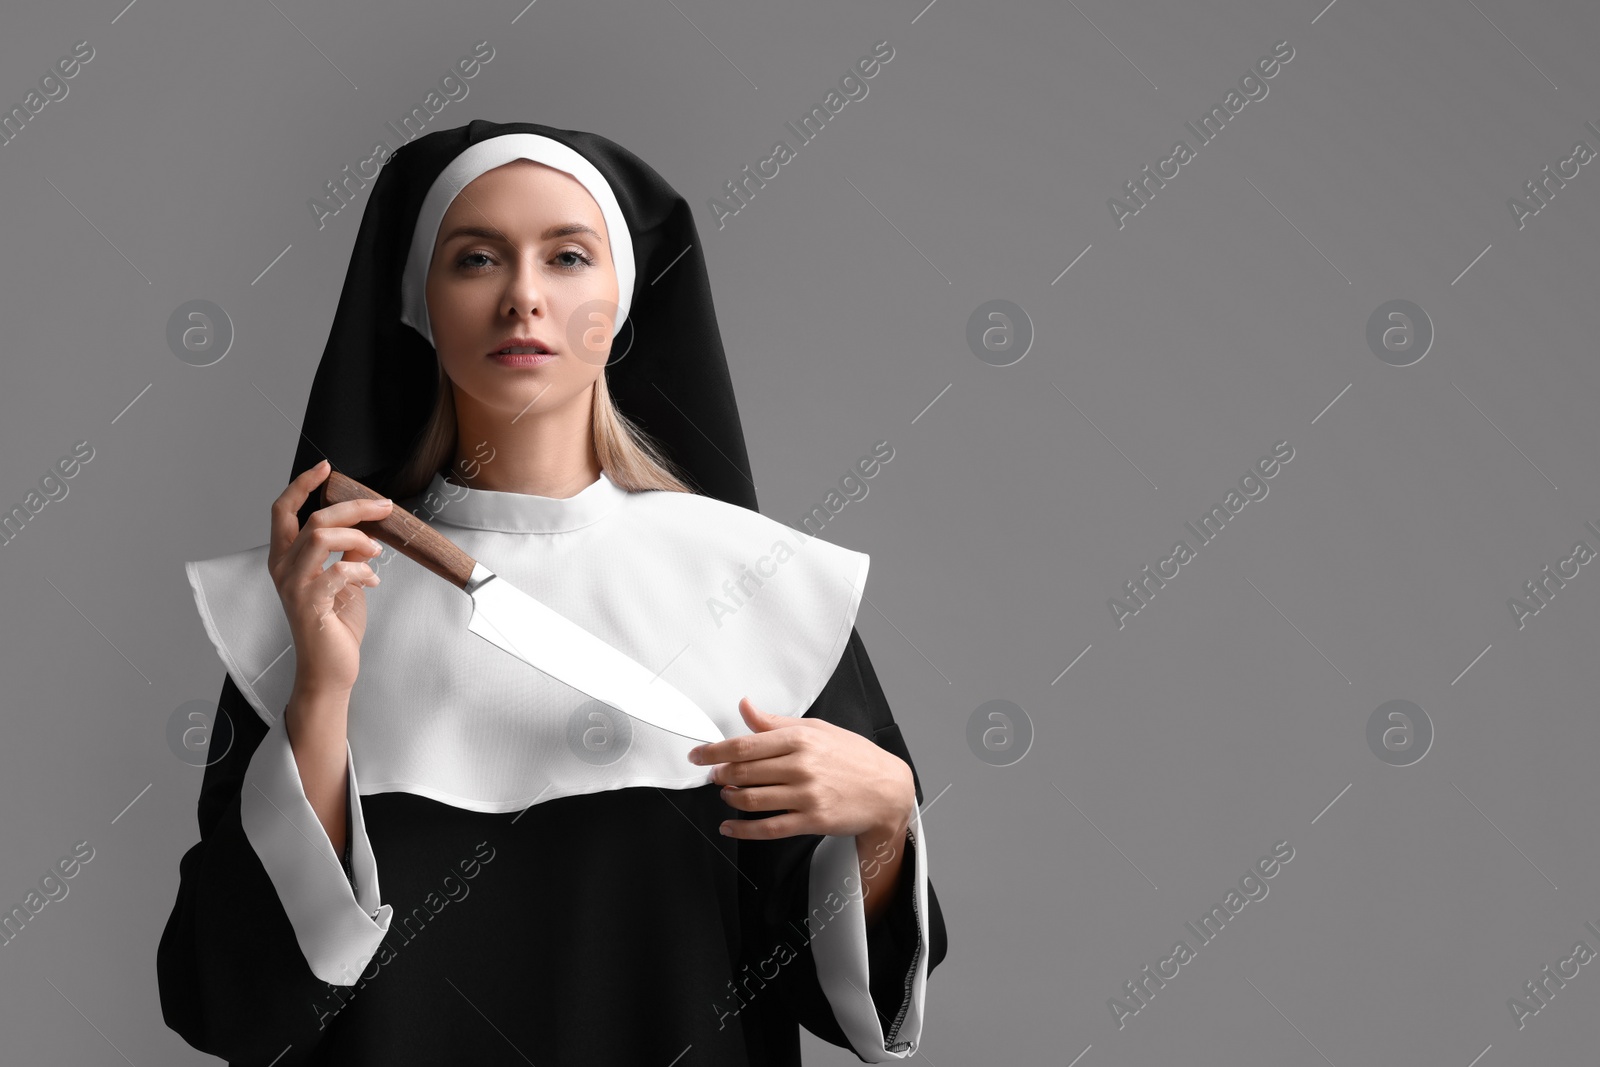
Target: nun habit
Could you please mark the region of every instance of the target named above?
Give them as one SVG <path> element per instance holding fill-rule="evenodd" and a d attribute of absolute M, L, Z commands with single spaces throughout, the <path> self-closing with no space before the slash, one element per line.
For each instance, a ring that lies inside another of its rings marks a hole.
<path fill-rule="evenodd" d="M 200 840 L 181 857 L 179 894 L 158 947 L 159 991 L 165 1022 L 191 1045 L 240 1066 L 435 1064 L 798 1066 L 800 1027 L 870 1063 L 907 1058 L 920 1042 L 927 975 L 946 955 L 945 923 L 929 877 L 921 781 L 854 625 L 869 559 L 760 515 L 695 223 L 685 200 L 639 157 L 597 134 L 485 120 L 424 135 L 391 154 L 373 186 L 307 406 L 291 477 L 323 460 L 404 506 L 523 590 L 662 676 L 696 702 L 728 737 L 750 732 L 736 707 L 742 694 L 769 713 L 819 718 L 860 734 L 911 765 L 917 802 L 889 909 L 867 929 L 855 838 L 814 835 L 743 841 L 717 832 L 723 819 L 769 817 L 724 805 L 709 770 L 687 762 L 691 740 L 620 714 L 468 633 L 469 598 L 393 549 L 374 562 L 384 583 L 367 591 L 368 621 L 348 717 L 348 846 L 340 858 L 306 798 L 283 722 L 295 675 L 293 640 L 260 546 L 185 565 L 204 629 L 226 669 L 198 804 Z M 439 371 L 421 286 L 445 208 L 474 176 L 520 157 L 570 173 L 595 197 L 609 229 L 620 299 L 606 380 L 618 409 L 648 432 L 697 492 L 628 491 L 606 474 L 566 499 L 473 488 L 463 472 L 493 461 L 493 441 L 439 471 L 420 494 L 393 490 L 434 403 Z M 317 490 L 299 513 L 302 526 L 321 503 Z"/>

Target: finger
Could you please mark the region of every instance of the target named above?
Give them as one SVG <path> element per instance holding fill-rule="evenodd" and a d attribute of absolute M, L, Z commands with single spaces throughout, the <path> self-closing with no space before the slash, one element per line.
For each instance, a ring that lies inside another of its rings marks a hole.
<path fill-rule="evenodd" d="M 796 733 L 803 728 L 801 722 L 797 720 L 790 726 L 782 726 L 766 732 L 742 735 L 698 746 L 690 751 L 691 761 L 703 766 L 768 758 L 797 750 L 804 741 Z"/>
<path fill-rule="evenodd" d="M 338 597 L 339 593 L 352 592 L 363 584 L 368 588 L 383 580 L 374 569 L 364 563 L 338 561 L 325 570 L 317 581 L 322 583 L 322 588 L 329 597 Z"/>
<path fill-rule="evenodd" d="M 305 550 L 303 542 L 311 531 L 327 529 L 350 528 L 363 521 L 378 521 L 386 517 L 392 510 L 392 502 L 368 498 L 344 501 L 317 510 L 312 513 L 287 553 L 291 560 L 287 565 L 292 567 L 296 558 Z"/>
<path fill-rule="evenodd" d="M 799 789 L 787 786 L 780 785 L 744 788 L 725 787 L 720 791 L 721 798 L 729 807 L 748 812 L 785 811 L 799 810 L 805 802 L 805 798 Z"/>
<path fill-rule="evenodd" d="M 273 502 L 271 509 L 271 553 L 274 559 L 285 553 L 299 532 L 298 512 L 309 496 L 310 492 L 325 480 L 330 468 L 327 460 L 323 460 L 294 478 Z"/>
<path fill-rule="evenodd" d="M 317 580 L 318 584 L 312 591 L 313 600 L 319 611 L 330 604 L 333 609 L 341 608 L 365 589 L 375 587 L 381 582 L 381 577 L 368 568 L 364 570 L 343 568 L 366 568 L 366 564 L 353 562 L 348 564 L 336 564 L 324 571 L 324 577 Z"/>
<path fill-rule="evenodd" d="M 720 829 L 725 836 L 753 840 L 767 840 L 788 837 L 810 832 L 807 816 L 791 812 L 784 814 L 760 819 L 731 819 L 722 823 Z"/>
<path fill-rule="evenodd" d="M 309 591 L 310 608 L 320 621 L 337 614 L 366 588 L 376 587 L 382 579 L 374 573 L 362 563 L 334 564 L 324 572 L 325 577 L 317 579 Z"/>
<path fill-rule="evenodd" d="M 312 580 L 307 589 L 312 601 L 320 610 L 328 600 L 336 608 L 362 588 L 374 587 L 382 580 L 367 564 L 360 562 L 338 562 L 333 564 Z"/>
<path fill-rule="evenodd" d="M 787 752 L 774 757 L 722 764 L 713 768 L 710 781 L 720 785 L 747 788 L 761 786 L 793 784 L 804 777 L 805 768 L 796 752 Z"/>
<path fill-rule="evenodd" d="M 308 526 L 300 535 L 282 565 L 282 580 L 290 584 L 304 584 L 316 578 L 325 569 L 332 554 L 341 551 L 362 554 L 369 558 L 378 555 L 382 545 L 362 531 L 347 527 L 333 527 L 313 528 Z"/>
<path fill-rule="evenodd" d="M 393 509 L 392 500 L 377 498 L 361 498 L 338 502 L 312 512 L 306 523 L 307 528 L 316 528 L 340 526 L 345 527 L 353 526 L 361 522 L 380 520 L 388 516 Z"/>

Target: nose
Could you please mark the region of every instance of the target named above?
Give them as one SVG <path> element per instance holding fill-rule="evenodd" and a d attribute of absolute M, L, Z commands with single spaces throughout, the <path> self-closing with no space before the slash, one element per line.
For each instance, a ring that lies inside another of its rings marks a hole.
<path fill-rule="evenodd" d="M 538 273 L 538 266 L 534 259 L 534 253 L 530 252 L 519 257 L 517 268 L 510 274 L 502 301 L 502 313 L 516 319 L 523 315 L 538 317 L 545 313 L 541 280 Z"/>

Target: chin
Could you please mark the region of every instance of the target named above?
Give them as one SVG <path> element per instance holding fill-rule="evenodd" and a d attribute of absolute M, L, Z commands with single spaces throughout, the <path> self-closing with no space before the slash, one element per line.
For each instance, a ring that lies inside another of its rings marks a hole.
<path fill-rule="evenodd" d="M 531 376 L 527 382 L 516 388 L 500 390 L 497 405 L 506 410 L 511 418 L 521 414 L 541 413 L 562 405 L 571 398 L 571 391 L 561 382 L 554 382 Z"/>

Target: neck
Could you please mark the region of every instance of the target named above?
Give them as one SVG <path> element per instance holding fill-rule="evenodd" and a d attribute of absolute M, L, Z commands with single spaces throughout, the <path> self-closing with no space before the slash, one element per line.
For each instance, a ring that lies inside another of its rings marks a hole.
<path fill-rule="evenodd" d="M 498 410 L 485 408 L 459 390 L 455 392 L 457 422 L 456 462 L 446 476 L 449 481 L 475 489 L 557 498 L 572 497 L 599 479 L 602 470 L 593 443 L 593 386 L 559 407 L 536 412 L 530 407 L 510 416 Z"/>

